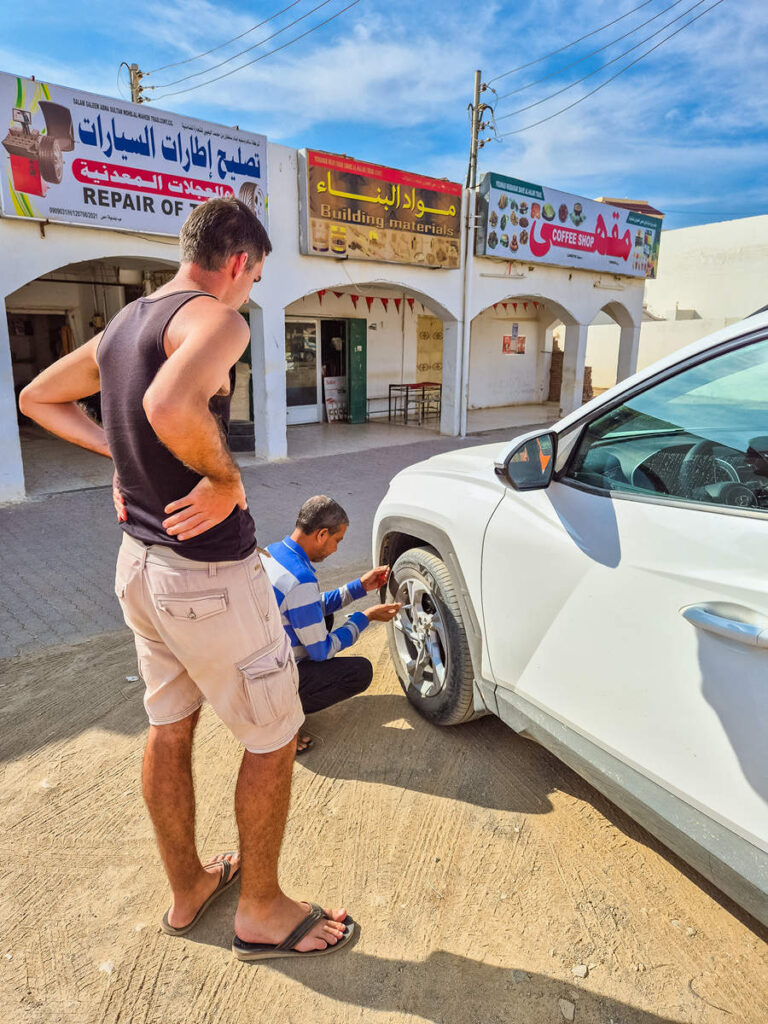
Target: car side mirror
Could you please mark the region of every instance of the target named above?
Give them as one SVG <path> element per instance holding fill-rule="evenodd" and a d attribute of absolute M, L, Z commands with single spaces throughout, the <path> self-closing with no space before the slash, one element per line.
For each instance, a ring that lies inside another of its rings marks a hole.
<path fill-rule="evenodd" d="M 513 447 L 496 466 L 496 473 L 508 482 L 516 490 L 523 491 L 546 488 L 550 484 L 554 469 L 557 446 L 557 436 L 553 431 L 526 435 L 516 440 Z"/>

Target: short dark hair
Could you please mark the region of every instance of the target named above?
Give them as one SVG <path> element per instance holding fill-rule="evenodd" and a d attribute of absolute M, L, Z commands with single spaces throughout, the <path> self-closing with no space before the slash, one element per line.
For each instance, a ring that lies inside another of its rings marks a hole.
<path fill-rule="evenodd" d="M 347 514 L 340 504 L 331 498 L 323 495 L 318 495 L 307 500 L 302 506 L 297 516 L 296 525 L 304 534 L 311 534 L 322 529 L 328 529 L 330 533 L 335 533 L 344 525 L 349 525 L 349 519 Z"/>
<path fill-rule="evenodd" d="M 210 199 L 195 207 L 187 218 L 180 231 L 181 262 L 196 264 L 206 270 L 213 271 L 220 270 L 231 256 L 241 252 L 248 253 L 248 268 L 259 262 L 273 250 L 266 230 L 259 219 L 247 205 L 234 197 L 222 199 Z"/>

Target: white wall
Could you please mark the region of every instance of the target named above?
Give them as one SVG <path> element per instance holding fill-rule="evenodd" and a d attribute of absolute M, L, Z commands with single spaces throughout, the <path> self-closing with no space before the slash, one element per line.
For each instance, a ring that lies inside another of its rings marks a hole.
<path fill-rule="evenodd" d="M 528 318 L 496 312 L 491 308 L 475 318 L 472 323 L 470 366 L 469 409 L 475 409 L 520 404 L 538 403 L 547 399 L 538 373 L 539 363 L 542 357 L 544 330 L 537 318 Z M 525 354 L 507 354 L 502 351 L 502 337 L 511 334 L 514 322 L 518 324 L 519 334 L 526 337 Z"/>
<path fill-rule="evenodd" d="M 721 325 L 741 319 L 768 303 L 768 215 L 662 232 L 658 276 L 646 284 L 646 304 L 649 311 L 668 320 L 674 320 L 675 308 L 694 311 L 704 320 L 722 321 Z"/>
<path fill-rule="evenodd" d="M 617 375 L 619 348 L 620 329 L 616 322 L 612 322 L 592 326 L 589 331 L 585 364 L 592 367 L 592 383 L 594 389 L 607 389 L 617 384 Z"/>

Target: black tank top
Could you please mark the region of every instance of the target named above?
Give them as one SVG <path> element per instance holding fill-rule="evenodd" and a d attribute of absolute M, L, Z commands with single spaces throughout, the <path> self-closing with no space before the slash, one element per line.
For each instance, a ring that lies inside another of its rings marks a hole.
<path fill-rule="evenodd" d="M 203 561 L 237 560 L 246 557 L 256 546 L 254 523 L 248 511 L 235 507 L 226 520 L 199 536 L 183 541 L 169 535 L 162 527 L 167 504 L 188 494 L 202 477 L 184 465 L 157 439 L 142 406 L 143 397 L 166 358 L 163 340 L 166 327 L 180 308 L 192 299 L 208 293 L 193 291 L 179 291 L 155 297 L 141 298 L 127 305 L 107 325 L 97 351 L 101 388 L 101 404 L 103 424 L 117 471 L 128 517 L 121 526 L 129 535 L 148 545 L 156 544 L 171 548 L 189 559 Z M 223 435 L 228 440 L 231 395 L 212 397 L 208 406 L 220 423 Z"/>

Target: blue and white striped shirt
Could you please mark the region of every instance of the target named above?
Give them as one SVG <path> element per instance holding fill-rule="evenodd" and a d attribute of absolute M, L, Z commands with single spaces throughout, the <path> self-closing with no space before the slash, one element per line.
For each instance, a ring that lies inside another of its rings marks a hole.
<path fill-rule="evenodd" d="M 305 659 L 323 661 L 331 658 L 340 651 L 352 645 L 369 622 L 367 616 L 361 612 L 353 612 L 344 625 L 329 633 L 323 617 L 365 596 L 366 592 L 360 580 L 353 581 L 338 589 L 321 593 L 315 571 L 305 551 L 288 535 L 283 541 L 269 545 L 266 549 L 271 557 L 262 561 L 273 588 L 285 630 L 291 641 L 296 662 Z"/>

